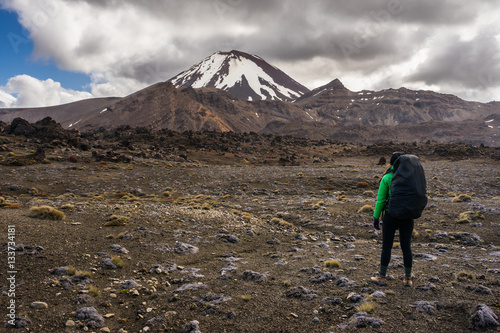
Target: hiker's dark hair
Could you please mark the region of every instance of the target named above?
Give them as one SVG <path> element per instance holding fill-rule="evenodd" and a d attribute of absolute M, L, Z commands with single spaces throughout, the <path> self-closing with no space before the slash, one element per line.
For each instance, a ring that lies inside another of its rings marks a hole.
<path fill-rule="evenodd" d="M 398 158 L 402 155 L 404 155 L 404 153 L 402 152 L 393 152 L 390 159 L 390 165 L 394 165 L 394 164 Z"/>

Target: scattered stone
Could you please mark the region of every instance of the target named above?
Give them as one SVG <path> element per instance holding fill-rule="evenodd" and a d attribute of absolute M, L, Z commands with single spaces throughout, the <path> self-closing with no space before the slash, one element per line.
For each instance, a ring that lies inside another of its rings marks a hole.
<path fill-rule="evenodd" d="M 463 233 L 450 233 L 450 236 L 454 237 L 456 239 L 460 242 L 460 244 L 467 246 L 474 246 L 481 245 L 482 241 L 480 237 L 476 234 L 472 234 L 465 232 L 461 232 Z"/>
<path fill-rule="evenodd" d="M 437 260 L 437 257 L 433 255 L 425 253 L 417 253 L 413 255 L 415 258 L 419 258 L 425 261 L 433 261 Z"/>
<path fill-rule="evenodd" d="M 121 286 L 122 289 L 127 289 L 129 290 L 135 288 L 142 286 L 141 285 L 135 281 L 131 279 L 131 280 L 124 281 Z"/>
<path fill-rule="evenodd" d="M 118 267 L 113 261 L 111 258 L 103 258 L 101 263 L 103 268 L 104 269 L 108 269 L 113 270 L 118 269 Z"/>
<path fill-rule="evenodd" d="M 356 286 L 356 285 L 355 281 L 350 280 L 346 277 L 339 277 L 337 280 L 336 285 L 340 287 L 352 287 Z"/>
<path fill-rule="evenodd" d="M 487 305 L 483 304 L 478 304 L 475 308 L 470 318 L 472 328 L 476 330 L 484 328 L 488 326 L 500 326 L 498 321 L 498 317 Z"/>
<path fill-rule="evenodd" d="M 473 287 L 469 287 L 466 289 L 471 290 L 477 293 L 485 295 L 492 295 L 493 293 L 491 289 L 485 286 L 481 285 L 480 285 L 475 288 Z"/>
<path fill-rule="evenodd" d="M 337 277 L 336 275 L 331 273 L 332 272 L 325 272 L 324 274 L 316 278 L 310 278 L 309 281 L 313 283 L 324 283 L 328 281 L 333 281 L 337 279 Z"/>
<path fill-rule="evenodd" d="M 356 240 L 357 239 L 353 236 L 342 235 L 340 238 L 345 241 L 348 242 L 355 242 Z"/>
<path fill-rule="evenodd" d="M 296 298 L 304 300 L 311 300 L 317 297 L 319 293 L 315 290 L 309 290 L 302 286 L 297 286 L 292 289 L 287 291 L 286 293 L 286 297 L 292 298 Z"/>
<path fill-rule="evenodd" d="M 195 320 L 196 321 L 192 321 L 186 325 L 184 329 L 184 333 L 201 333 L 201 331 L 199 327 L 199 322 Z"/>
<path fill-rule="evenodd" d="M 67 267 L 60 267 L 51 271 L 51 273 L 55 275 L 59 275 L 63 276 L 66 275 L 70 275 L 67 270 L 69 268 Z"/>
<path fill-rule="evenodd" d="M 384 292 L 380 291 L 376 291 L 374 292 L 373 292 L 370 296 L 374 298 L 385 298 L 386 296 L 386 294 Z"/>
<path fill-rule="evenodd" d="M 267 242 L 267 244 L 276 245 L 281 244 L 280 240 L 274 237 L 270 239 Z"/>
<path fill-rule="evenodd" d="M 427 291 L 436 289 L 436 286 L 434 285 L 435 284 L 429 283 L 425 285 L 418 286 L 416 289 L 424 291 Z"/>
<path fill-rule="evenodd" d="M 231 243 L 235 244 L 236 242 L 237 244 L 240 240 L 237 236 L 229 234 L 230 235 L 217 235 L 216 238 L 224 242 Z"/>
<path fill-rule="evenodd" d="M 160 264 L 153 264 L 150 268 L 149 270 L 150 272 L 159 273 L 157 274 L 165 272 L 167 273 L 172 272 L 178 270 L 178 268 L 177 264 L 173 263 L 165 263 L 164 265 Z"/>
<path fill-rule="evenodd" d="M 243 258 L 237 258 L 231 255 L 230 257 L 229 255 L 229 257 L 222 260 L 224 262 L 234 262 L 239 261 Z"/>
<path fill-rule="evenodd" d="M 158 316 L 159 317 L 155 317 L 148 320 L 145 325 L 148 326 L 152 326 L 157 322 L 162 322 L 166 319 L 164 317 Z"/>
<path fill-rule="evenodd" d="M 447 232 L 446 231 L 443 231 L 439 232 L 434 235 L 437 239 L 448 238 L 449 236 Z"/>
<path fill-rule="evenodd" d="M 92 329 L 96 329 L 101 328 L 104 326 L 104 317 L 98 313 L 98 311 L 93 307 L 85 307 L 77 310 L 75 315 L 75 319 L 78 320 L 82 321 L 85 325 L 86 326 Z"/>
<path fill-rule="evenodd" d="M 299 233 L 295 235 L 295 238 L 299 240 L 307 240 L 307 237 Z"/>
<path fill-rule="evenodd" d="M 422 312 L 431 313 L 435 313 L 436 310 L 434 304 L 427 301 L 418 301 L 409 306 L 414 307 L 415 307 L 417 311 Z"/>
<path fill-rule="evenodd" d="M 125 248 L 117 244 L 113 244 L 112 246 L 111 244 L 112 251 L 119 253 L 121 253 L 126 254 L 130 252 Z"/>
<path fill-rule="evenodd" d="M 191 284 L 187 284 L 183 285 L 179 288 L 173 291 L 176 292 L 195 291 L 196 291 L 200 289 L 205 289 L 207 286 L 204 284 L 200 282 L 201 283 Z"/>
<path fill-rule="evenodd" d="M 243 272 L 242 279 L 245 281 L 264 282 L 267 278 L 269 276 L 265 273 L 259 273 L 254 271 L 248 270 Z"/>
<path fill-rule="evenodd" d="M 27 318 L 22 316 L 19 316 L 14 318 L 14 325 L 9 324 L 10 327 L 17 328 L 24 328 L 31 324 L 31 320 Z M 9 322 L 11 322 L 10 320 Z"/>
<path fill-rule="evenodd" d="M 341 305 L 342 303 L 342 298 L 337 298 L 325 297 L 322 301 L 328 305 Z"/>
<path fill-rule="evenodd" d="M 66 327 L 74 327 L 76 325 L 75 321 L 71 320 L 67 320 L 65 324 Z"/>
<path fill-rule="evenodd" d="M 354 293 L 355 292 L 351 292 L 347 297 L 346 299 L 354 303 L 358 302 L 364 299 L 363 295 Z"/>
<path fill-rule="evenodd" d="M 339 326 L 340 329 L 343 330 L 350 328 L 360 328 L 367 327 L 369 326 L 373 328 L 377 328 L 384 324 L 384 323 L 385 322 L 380 319 L 372 317 L 368 317 L 366 312 L 362 311 L 357 313 L 352 316 L 349 323 L 346 323 Z"/>
<path fill-rule="evenodd" d="M 228 265 L 224 267 L 220 270 L 219 269 L 219 274 L 225 274 L 226 272 L 230 272 L 236 270 L 237 268 L 237 266 L 232 263 L 229 263 Z"/>
<path fill-rule="evenodd" d="M 162 265 L 156 264 L 154 265 L 152 265 L 149 270 L 150 272 L 159 274 L 165 271 L 164 267 Z"/>
<path fill-rule="evenodd" d="M 123 235 L 122 239 L 125 240 L 132 240 L 134 238 L 132 234 L 127 232 L 128 233 L 123 234 Z"/>
<path fill-rule="evenodd" d="M 298 271 L 300 272 L 304 272 L 308 274 L 320 274 L 321 272 L 321 268 L 319 266 L 315 266 L 311 268 L 302 268 Z"/>
<path fill-rule="evenodd" d="M 33 302 L 30 304 L 30 308 L 31 307 L 35 309 L 46 309 L 48 308 L 48 304 L 44 302 L 36 301 L 37 302 Z"/>
<path fill-rule="evenodd" d="M 211 293 L 209 294 L 208 294 L 199 301 L 203 303 L 220 304 L 229 301 L 232 299 L 231 297 L 223 295 L 219 295 Z"/>
<path fill-rule="evenodd" d="M 173 317 L 177 315 L 177 312 L 175 311 L 167 311 L 166 313 L 165 311 L 164 317 L 167 319 Z"/>
<path fill-rule="evenodd" d="M 199 251 L 199 248 L 189 244 L 180 242 L 176 242 L 175 247 L 174 245 L 173 252 L 174 252 L 181 255 L 195 254 L 196 253 Z"/>
<path fill-rule="evenodd" d="M 20 185 L 11 184 L 13 185 L 9 185 L 9 190 L 14 191 L 20 191 L 24 190 L 24 187 Z"/>
<path fill-rule="evenodd" d="M 287 252 L 298 253 L 305 252 L 305 250 L 300 248 L 294 247 L 293 247 Z"/>

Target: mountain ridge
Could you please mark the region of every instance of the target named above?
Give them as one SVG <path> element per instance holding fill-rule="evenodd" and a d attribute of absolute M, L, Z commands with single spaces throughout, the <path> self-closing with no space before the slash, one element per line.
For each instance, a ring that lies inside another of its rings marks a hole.
<path fill-rule="evenodd" d="M 404 87 L 397 89 L 350 91 L 338 78 L 314 90 L 301 91 L 299 96 L 293 102 L 276 98 L 256 99 L 236 96 L 232 86 L 225 89 L 214 87 L 196 87 L 196 84 L 176 87 L 172 81 L 160 82 L 121 98 L 90 99 L 52 107 L 15 109 L 0 109 L 0 121 L 10 122 L 17 116 L 34 122 L 49 116 L 61 123 L 63 127 L 84 131 L 123 126 L 142 127 L 153 129 L 167 129 L 177 131 L 197 131 L 270 132 L 274 134 L 321 138 L 339 137 L 338 132 L 354 133 L 352 128 L 370 132 L 374 126 L 386 126 L 394 131 L 395 125 L 416 126 L 415 130 L 421 131 L 431 139 L 435 138 L 440 140 L 449 133 L 450 140 L 456 140 L 455 133 L 436 130 L 436 125 L 429 126 L 434 132 L 425 129 L 421 124 L 473 121 L 474 125 L 453 128 L 462 131 L 484 129 L 480 135 L 464 135 L 475 143 L 483 141 L 491 145 L 500 145 L 495 136 L 500 136 L 500 124 L 495 115 L 500 115 L 500 102 L 483 103 L 466 101 L 454 95 L 420 90 L 411 90 Z M 229 52 L 218 52 L 184 72 L 178 79 L 184 82 L 199 83 L 210 82 L 223 84 L 240 82 L 239 89 L 245 85 L 246 75 L 239 81 L 233 79 L 242 73 L 241 67 L 250 68 L 259 63 L 266 69 L 259 68 L 258 73 L 279 69 L 267 63 L 260 57 L 233 50 Z M 201 75 L 197 70 L 204 64 L 211 67 L 207 77 L 200 81 Z M 243 58 L 245 65 L 226 66 L 228 59 L 236 64 Z M 411 137 L 411 129 L 405 129 L 406 136 Z M 249 63 L 248 57 L 252 57 L 251 66 L 244 67 Z M 289 83 L 297 82 L 287 76 Z M 230 76 L 233 81 L 224 81 Z M 236 75 L 230 71 L 236 68 Z M 280 81 L 276 77 L 273 82 Z"/>

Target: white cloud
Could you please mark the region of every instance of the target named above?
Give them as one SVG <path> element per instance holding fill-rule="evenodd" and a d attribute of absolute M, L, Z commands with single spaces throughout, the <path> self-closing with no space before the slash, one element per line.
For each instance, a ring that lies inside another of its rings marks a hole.
<path fill-rule="evenodd" d="M 60 83 L 49 79 L 42 81 L 27 75 L 19 75 L 10 79 L 4 87 L 0 86 L 0 102 L 3 102 L 3 107 L 36 107 L 58 105 L 93 97 L 90 93 L 82 91 L 78 91 L 62 88 Z"/>
<path fill-rule="evenodd" d="M 2 87 L 0 87 L 0 108 L 6 108 L 11 106 L 16 100 L 16 98 L 10 94 L 2 90 Z"/>

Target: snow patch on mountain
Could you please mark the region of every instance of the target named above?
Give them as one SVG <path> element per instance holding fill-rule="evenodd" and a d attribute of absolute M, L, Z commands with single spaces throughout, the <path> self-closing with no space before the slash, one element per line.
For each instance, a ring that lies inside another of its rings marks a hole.
<path fill-rule="evenodd" d="M 301 96 L 309 90 L 275 67 L 269 64 L 259 57 L 238 51 L 233 51 L 229 52 L 218 52 L 206 58 L 198 64 L 181 73 L 170 80 L 176 87 L 189 86 L 193 88 L 203 88 L 208 87 L 215 88 L 227 91 L 242 99 L 251 100 L 293 100 Z"/>

